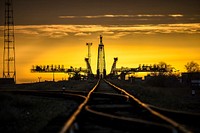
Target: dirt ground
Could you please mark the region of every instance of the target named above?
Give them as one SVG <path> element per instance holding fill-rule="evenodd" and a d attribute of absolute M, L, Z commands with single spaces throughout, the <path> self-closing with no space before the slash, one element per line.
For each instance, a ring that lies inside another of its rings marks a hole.
<path fill-rule="evenodd" d="M 0 92 L 0 132 L 23 132 L 36 133 L 48 124 L 49 121 L 55 117 L 61 114 L 67 115 L 66 112 L 73 108 L 77 104 L 69 100 L 46 98 L 31 96 L 14 95 L 14 94 Z M 192 95 L 191 89 L 187 87 L 169 88 L 165 88 L 145 86 L 142 84 L 136 84 L 126 81 L 112 80 L 111 82 L 115 83 L 115 84 L 131 93 L 137 98 L 144 102 L 155 106 L 173 110 L 180 111 L 195 113 L 200 113 L 200 90 L 196 90 L 195 95 Z M 95 84 L 96 80 L 92 81 L 73 81 L 65 82 L 67 81 L 57 82 L 47 82 L 27 84 L 21 84 L 17 85 L 14 89 L 24 90 L 62 90 L 63 84 L 66 88 L 66 90 L 87 91 L 91 90 Z M 8 89 L 12 90 L 13 88 Z"/>
<path fill-rule="evenodd" d="M 172 110 L 188 112 L 195 113 L 200 113 L 200 90 L 195 90 L 195 95 L 192 95 L 192 91 L 191 88 L 187 87 L 167 88 L 157 87 L 153 87 L 142 85 L 144 84 L 131 83 L 128 81 L 112 80 L 113 83 L 115 83 L 121 87 L 125 89 L 131 93 L 137 98 L 141 100 L 142 102 L 156 106 L 168 109 L 172 109 Z"/>
<path fill-rule="evenodd" d="M 28 96 L 16 94 L 6 93 L 0 92 L 0 132 L 3 133 L 15 132 L 16 133 L 37 133 L 48 124 L 49 121 L 55 117 L 62 114 L 64 116 L 68 117 L 68 113 L 70 113 L 71 112 L 73 108 L 75 108 L 77 103 L 71 100 L 61 99 L 55 98 L 47 98 L 35 96 Z"/>

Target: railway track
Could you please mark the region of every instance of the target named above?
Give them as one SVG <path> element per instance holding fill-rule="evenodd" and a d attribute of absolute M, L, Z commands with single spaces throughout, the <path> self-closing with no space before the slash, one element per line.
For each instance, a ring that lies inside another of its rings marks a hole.
<path fill-rule="evenodd" d="M 161 114 L 164 112 L 158 109 L 149 106 L 125 91 L 125 90 L 118 87 L 114 85 L 107 81 L 100 80 L 88 94 L 83 102 L 67 122 L 60 132 L 61 133 L 75 131 L 79 131 L 88 133 L 97 132 L 115 132 L 119 133 L 124 132 L 144 132 L 148 131 L 149 132 L 184 133 L 192 133 L 193 131 L 189 129 L 184 125 L 178 123 L 176 117 L 170 117 L 164 114 L 169 114 L 169 113 Z M 192 119 L 193 116 L 188 115 L 188 119 Z M 197 114 L 196 117 L 200 118 Z M 75 123 L 75 125 L 72 124 Z"/>
<path fill-rule="evenodd" d="M 170 110 L 163 109 L 149 105 L 145 104 L 122 88 L 120 88 L 109 82 L 101 79 L 96 84 L 91 90 L 87 91 L 74 91 L 70 90 L 62 91 L 57 91 L 53 90 L 49 91 L 11 91 L 12 93 L 16 93 L 22 95 L 31 95 L 45 97 L 61 98 L 75 100 L 77 103 L 77 107 L 73 108 L 73 111 L 69 113 L 68 117 L 64 117 L 60 115 L 50 121 L 41 131 L 42 133 L 46 132 L 67 133 L 85 132 L 86 133 L 111 133 L 122 133 L 126 132 L 128 133 L 133 132 L 137 133 L 146 132 L 178 133 L 193 133 L 200 132 L 199 128 L 200 118 L 200 114 L 191 114 L 179 112 L 175 112 Z"/>

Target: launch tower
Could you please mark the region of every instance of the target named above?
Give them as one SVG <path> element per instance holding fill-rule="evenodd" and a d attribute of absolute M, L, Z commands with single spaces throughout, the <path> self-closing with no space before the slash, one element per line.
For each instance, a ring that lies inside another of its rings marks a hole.
<path fill-rule="evenodd" d="M 105 78 L 106 74 L 106 69 L 105 56 L 104 43 L 103 45 L 102 38 L 103 38 L 100 34 L 100 43 L 98 47 L 98 51 L 97 66 L 97 78 Z"/>

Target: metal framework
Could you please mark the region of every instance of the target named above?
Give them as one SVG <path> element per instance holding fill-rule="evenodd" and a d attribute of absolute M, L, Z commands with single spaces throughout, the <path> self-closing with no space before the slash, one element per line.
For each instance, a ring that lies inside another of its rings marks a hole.
<path fill-rule="evenodd" d="M 155 64 L 152 66 L 151 64 L 150 66 L 144 65 L 141 66 L 140 64 L 139 67 L 135 68 L 130 68 L 126 67 L 116 68 L 116 66 L 113 68 L 112 69 L 111 73 L 109 74 L 113 74 L 113 73 L 117 74 L 118 72 L 122 73 L 120 72 L 128 73 L 143 72 L 170 72 L 174 71 L 170 69 L 169 71 L 167 67 L 168 66 L 160 66 Z M 117 61 L 116 59 L 113 64 L 114 65 L 116 65 L 116 60 Z"/>
<path fill-rule="evenodd" d="M 105 57 L 105 53 L 104 46 L 102 41 L 102 37 L 100 34 L 100 43 L 98 47 L 98 51 L 97 66 L 97 77 L 100 78 L 105 78 L 106 76 L 106 68 Z"/>
<path fill-rule="evenodd" d="M 88 56 L 89 57 L 85 58 L 85 60 L 87 67 L 88 73 L 87 74 L 88 78 L 94 77 L 93 76 L 91 65 L 91 49 L 92 43 L 86 43 L 86 46 L 88 46 Z"/>
<path fill-rule="evenodd" d="M 89 58 L 85 58 L 86 63 L 87 67 L 87 68 L 88 73 L 87 71 L 88 75 L 93 74 L 92 71 L 91 66 L 89 62 Z"/>
<path fill-rule="evenodd" d="M 13 7 L 12 0 L 5 0 L 5 15 L 4 32 L 4 45 L 3 62 L 3 78 L 13 78 L 14 80 L 15 83 L 16 81 L 16 74 L 15 57 L 15 45 L 14 28 L 13 10 Z"/>
<path fill-rule="evenodd" d="M 91 66 L 91 49 L 92 43 L 86 43 L 86 46 L 88 46 L 88 61 Z"/>
<path fill-rule="evenodd" d="M 141 64 L 136 68 L 132 68 L 126 67 L 116 68 L 116 64 L 118 60 L 117 56 L 115 59 L 114 57 L 114 60 L 111 70 L 110 74 L 107 76 L 110 78 L 116 78 L 121 77 L 121 79 L 125 79 L 125 76 L 128 74 L 132 74 L 138 72 L 151 72 L 166 73 L 174 72 L 175 67 L 174 69 L 174 67 L 171 68 L 167 66 L 169 65 L 165 64 L 161 64 L 147 65 L 143 65 L 145 64 L 141 65 Z"/>
<path fill-rule="evenodd" d="M 90 48 L 92 45 L 92 43 L 86 43 L 86 46 L 88 46 L 88 56 L 89 57 L 85 58 L 85 63 L 86 61 L 87 68 L 81 68 L 83 67 L 77 68 L 73 68 L 72 66 L 69 68 L 65 68 L 64 65 L 38 65 L 32 66 L 31 72 L 48 73 L 53 73 L 54 76 L 54 73 L 65 73 L 69 74 L 70 78 L 73 79 L 89 79 L 94 78 L 94 74 L 92 72 L 91 66 L 90 62 L 91 63 L 90 59 L 91 57 Z M 54 77 L 53 80 L 54 82 Z"/>
<path fill-rule="evenodd" d="M 78 79 L 85 78 L 85 74 L 88 74 L 89 73 L 87 68 L 73 68 L 72 66 L 69 68 L 65 68 L 64 65 L 43 65 L 45 66 L 39 65 L 34 65 L 36 66 L 32 66 L 31 72 L 33 73 L 37 72 L 38 73 L 53 73 L 53 76 L 55 72 L 56 73 L 66 73 L 70 75 L 68 76 Z M 54 76 L 53 77 L 53 82 L 54 80 Z"/>
<path fill-rule="evenodd" d="M 115 75 L 117 75 L 116 66 L 116 64 L 118 60 L 117 56 L 115 59 L 114 57 L 114 61 L 111 69 L 110 74 Z"/>

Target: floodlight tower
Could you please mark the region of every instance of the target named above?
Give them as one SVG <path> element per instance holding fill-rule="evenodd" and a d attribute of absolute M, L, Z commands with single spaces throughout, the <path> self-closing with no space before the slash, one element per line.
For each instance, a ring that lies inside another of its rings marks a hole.
<path fill-rule="evenodd" d="M 3 62 L 3 78 L 7 78 L 14 79 L 14 82 L 16 82 L 16 75 L 15 58 L 15 45 L 14 30 L 14 26 L 13 11 L 13 7 L 12 0 L 5 0 L 5 15 L 4 32 L 4 45 Z"/>
<path fill-rule="evenodd" d="M 105 57 L 105 53 L 104 46 L 102 40 L 103 37 L 100 35 L 100 43 L 98 47 L 98 51 L 97 66 L 97 78 L 105 78 L 106 74 L 106 68 Z"/>
<path fill-rule="evenodd" d="M 92 43 L 86 43 L 86 46 L 88 46 L 88 58 L 89 60 L 88 61 L 91 66 L 91 49 Z"/>

